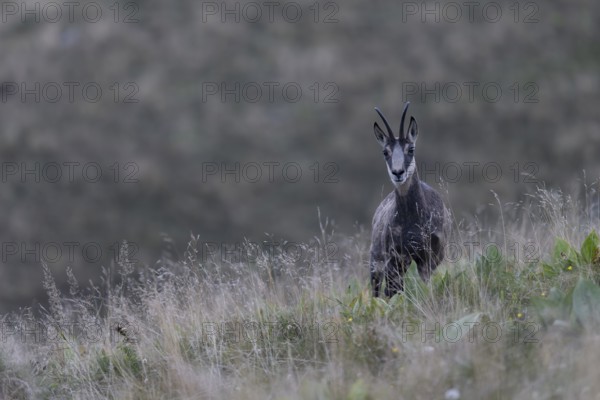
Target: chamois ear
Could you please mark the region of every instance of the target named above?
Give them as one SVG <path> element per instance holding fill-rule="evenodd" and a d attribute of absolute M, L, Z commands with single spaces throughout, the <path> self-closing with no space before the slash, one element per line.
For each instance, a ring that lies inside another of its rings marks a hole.
<path fill-rule="evenodd" d="M 408 129 L 407 135 L 407 139 L 409 142 L 414 144 L 416 141 L 418 133 L 418 128 L 417 123 L 414 117 L 411 117 Z"/>
<path fill-rule="evenodd" d="M 385 146 L 386 138 L 384 133 L 379 126 L 377 122 L 375 122 L 374 125 L 374 133 L 377 140 L 382 146 Z"/>

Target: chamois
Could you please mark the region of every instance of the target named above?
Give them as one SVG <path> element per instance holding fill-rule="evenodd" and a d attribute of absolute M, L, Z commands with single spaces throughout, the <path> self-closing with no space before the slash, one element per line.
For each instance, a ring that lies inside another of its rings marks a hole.
<path fill-rule="evenodd" d="M 372 237 L 370 253 L 370 273 L 373 296 L 377 298 L 380 294 L 382 282 L 385 278 L 385 296 L 392 296 L 403 289 L 403 276 L 414 259 L 421 277 L 426 280 L 444 257 L 444 251 L 449 234 L 449 214 L 439 194 L 431 187 L 419 179 L 415 160 L 415 146 L 418 133 L 417 123 L 414 117 L 410 118 L 408 132 L 404 133 L 404 123 L 409 101 L 404 106 L 400 124 L 399 138 L 395 137 L 383 113 L 378 108 L 374 108 L 386 126 L 387 134 L 374 122 L 374 133 L 383 150 L 383 155 L 386 162 L 388 174 L 395 188 L 380 204 L 374 214 L 372 225 Z"/>

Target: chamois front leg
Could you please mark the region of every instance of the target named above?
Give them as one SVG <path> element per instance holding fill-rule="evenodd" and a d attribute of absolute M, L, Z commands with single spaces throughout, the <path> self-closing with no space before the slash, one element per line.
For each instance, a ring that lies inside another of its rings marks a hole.
<path fill-rule="evenodd" d="M 431 233 L 430 240 L 428 248 L 420 252 L 419 256 L 416 261 L 419 274 L 424 281 L 428 281 L 433 272 L 444 258 L 444 246 L 438 233 Z"/>
<path fill-rule="evenodd" d="M 405 271 L 402 261 L 394 258 L 390 259 L 385 271 L 385 280 L 386 284 L 385 289 L 385 294 L 387 297 L 391 297 L 400 292 L 403 291 L 403 275 Z"/>
<path fill-rule="evenodd" d="M 379 297 L 381 292 L 381 286 L 383 279 L 383 275 L 384 265 L 383 261 L 376 260 L 374 256 L 371 256 L 370 265 L 370 276 L 372 293 L 373 297 Z"/>
<path fill-rule="evenodd" d="M 376 271 L 371 271 L 370 276 L 371 274 L 371 281 L 372 293 L 373 297 L 379 297 L 381 289 L 381 286 L 383 278 L 383 273 Z"/>

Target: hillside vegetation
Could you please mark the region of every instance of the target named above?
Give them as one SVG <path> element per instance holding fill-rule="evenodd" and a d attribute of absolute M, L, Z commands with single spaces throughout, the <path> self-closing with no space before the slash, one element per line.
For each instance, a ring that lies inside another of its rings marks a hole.
<path fill-rule="evenodd" d="M 449 257 L 427 283 L 420 280 L 413 265 L 406 276 L 404 292 L 389 299 L 372 298 L 368 284 L 368 240 L 366 231 L 350 237 L 336 237 L 323 222 L 322 236 L 298 250 L 304 257 L 292 257 L 290 252 L 258 251 L 248 242 L 246 251 L 253 256 L 239 262 L 199 258 L 193 239 L 182 263 L 163 259 L 155 270 L 136 271 L 128 261 L 125 248 L 117 265 L 104 271 L 104 285 L 87 291 L 69 270 L 70 294 L 58 292 L 48 268 L 44 268 L 44 285 L 50 297 L 50 308 L 40 314 L 29 310 L 2 316 L 2 340 L 0 344 L 0 398 L 7 399 L 213 399 L 347 399 L 356 400 L 390 398 L 417 399 L 596 399 L 600 390 L 596 367 L 600 354 L 600 252 L 597 223 L 559 193 L 541 192 L 527 206 L 501 205 L 503 217 L 493 230 L 455 224 L 454 244 L 463 248 Z"/>
<path fill-rule="evenodd" d="M 568 192 L 581 186 L 585 169 L 590 184 L 600 176 L 599 146 L 600 53 L 598 49 L 600 3 L 588 0 L 540 2 L 505 0 L 479 2 L 471 22 L 464 7 L 461 20 L 407 15 L 403 6 L 414 3 L 389 0 L 283 1 L 271 23 L 264 8 L 260 22 L 204 13 L 204 5 L 215 3 L 230 10 L 245 5 L 237 0 L 217 1 L 109 0 L 91 2 L 103 8 L 103 18 L 93 23 L 81 19 L 83 4 L 77 7 L 75 22 L 68 19 L 67 6 L 58 22 L 5 12 L 0 26 L 2 60 L 0 68 L 0 157 L 3 161 L 0 224 L 0 241 L 30 248 L 51 243 L 99 243 L 106 257 L 100 262 L 87 262 L 77 250 L 74 261 L 48 262 L 59 288 L 68 290 L 64 268 L 70 264 L 81 281 L 98 280 L 100 268 L 113 255 L 112 244 L 126 240 L 140 247 L 135 258 L 142 264 L 152 264 L 164 249 L 163 235 L 173 239 L 177 254 L 183 253 L 191 231 L 206 241 L 240 242 L 245 238 L 262 241 L 265 231 L 291 241 L 306 242 L 314 235 L 317 207 L 335 222 L 337 231 L 352 232 L 355 224 L 368 226 L 375 208 L 391 188 L 372 129 L 377 116 L 372 107 L 379 106 L 396 129 L 404 101 L 411 101 L 410 113 L 418 120 L 420 133 L 416 156 L 420 177 L 434 186 L 446 181 L 457 217 L 474 219 L 489 211 L 489 189 L 498 193 L 504 201 L 518 201 L 542 182 Z M 0 266 L 0 313 L 44 301 L 38 256 L 7 255 Z M 304 11 L 301 21 L 291 23 L 280 15 L 285 3 L 294 3 Z M 254 92 L 223 95 L 221 87 L 262 87 L 262 98 L 253 102 Z M 489 4 L 501 6 L 503 18 L 489 22 L 480 13 Z M 87 84 L 99 85 L 104 95 L 96 102 L 81 93 Z M 8 3 L 29 8 L 51 9 L 56 0 Z M 286 84 L 299 85 L 303 96 L 297 101 L 281 95 Z M 86 162 L 101 167 L 102 177 L 97 182 L 82 172 Z M 296 182 L 282 171 L 287 162 L 300 167 L 303 176 Z M 492 101 L 482 95 L 485 84 L 501 88 L 502 96 Z M 62 178 L 53 183 L 55 169 L 43 170 L 52 163 L 62 166 Z M 444 2 L 430 1 L 414 4 L 432 10 Z M 266 83 L 278 83 L 272 101 L 267 94 Z M 255 170 L 242 168 L 260 164 L 262 176 L 254 182 Z M 64 91 L 61 100 L 52 102 L 56 85 Z M 78 84 L 70 102 L 66 82 Z M 77 163 L 72 180 L 64 163 Z M 237 169 L 241 173 L 222 177 L 220 171 Z M 276 163 L 271 181 L 266 163 Z M 206 168 L 217 165 L 218 171 L 205 177 Z M 470 84 L 477 85 L 471 98 L 467 91 Z M 315 23 L 314 6 L 321 11 Z M 35 182 L 36 164 L 41 178 Z M 115 5 L 121 13 L 115 22 Z"/>

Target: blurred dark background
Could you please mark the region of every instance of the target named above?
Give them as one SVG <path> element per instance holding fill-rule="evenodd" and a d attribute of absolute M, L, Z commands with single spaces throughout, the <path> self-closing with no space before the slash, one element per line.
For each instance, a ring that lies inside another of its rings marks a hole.
<path fill-rule="evenodd" d="M 0 98 L 1 220 L 0 312 L 43 301 L 41 261 L 46 259 L 60 286 L 66 281 L 65 267 L 70 264 L 81 282 L 98 278 L 101 267 L 110 264 L 123 240 L 130 242 L 131 255 L 142 266 L 151 266 L 166 252 L 180 258 L 192 233 L 205 242 L 237 243 L 246 238 L 260 242 L 267 233 L 289 241 L 303 241 L 320 234 L 318 213 L 334 222 L 335 231 L 351 233 L 368 228 L 376 205 L 392 189 L 371 127 L 377 118 L 373 106 L 380 106 L 396 130 L 404 100 L 411 101 L 410 113 L 418 119 L 420 134 L 416 153 L 422 179 L 443 190 L 457 220 L 489 214 L 494 192 L 505 202 L 517 201 L 538 186 L 575 190 L 596 181 L 600 170 L 600 75 L 600 3 L 590 0 L 542 2 L 475 2 L 470 8 L 460 3 L 338 0 L 334 1 L 257 2 L 143 1 L 110 1 L 88 2 L 3 2 L 0 29 Z"/>

